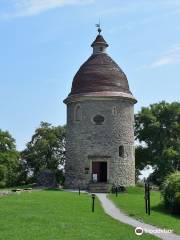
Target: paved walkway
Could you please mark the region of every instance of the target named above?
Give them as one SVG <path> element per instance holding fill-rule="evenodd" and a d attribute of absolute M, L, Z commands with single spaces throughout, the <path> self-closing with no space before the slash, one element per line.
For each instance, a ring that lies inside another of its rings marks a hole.
<path fill-rule="evenodd" d="M 96 195 L 99 199 L 100 200 L 105 212 L 113 218 L 119 220 L 119 221 L 132 226 L 136 228 L 137 227 L 141 227 L 146 233 L 146 230 L 151 234 L 160 238 L 160 239 L 167 240 L 180 240 L 180 235 L 177 235 L 173 233 L 165 233 L 161 232 L 160 234 L 159 230 L 163 230 L 161 229 L 156 227 L 139 221 L 125 214 L 119 209 L 118 209 L 112 201 L 108 199 L 105 193 L 96 193 Z M 152 232 L 153 230 L 153 234 Z"/>

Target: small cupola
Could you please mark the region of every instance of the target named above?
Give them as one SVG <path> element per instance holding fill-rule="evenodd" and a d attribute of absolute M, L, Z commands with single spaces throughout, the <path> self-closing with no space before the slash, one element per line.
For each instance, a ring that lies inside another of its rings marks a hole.
<path fill-rule="evenodd" d="M 97 24 L 98 28 L 98 33 L 99 33 L 96 38 L 91 45 L 91 46 L 93 49 L 93 54 L 97 54 L 106 53 L 106 49 L 108 46 L 107 42 L 106 42 L 101 34 L 101 30 L 102 31 L 100 27 L 100 24 Z"/>

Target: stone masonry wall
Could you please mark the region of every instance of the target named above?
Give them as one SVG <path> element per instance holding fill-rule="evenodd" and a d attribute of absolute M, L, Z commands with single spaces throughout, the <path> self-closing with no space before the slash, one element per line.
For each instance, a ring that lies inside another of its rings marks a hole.
<path fill-rule="evenodd" d="M 123 186 L 134 185 L 135 181 L 135 170 L 134 147 L 134 133 L 133 126 L 134 122 L 133 103 L 125 99 L 120 98 L 118 99 L 86 100 L 79 102 L 72 102 L 67 105 L 67 126 L 66 163 L 65 170 L 66 177 L 65 186 L 68 188 L 77 188 L 79 184 L 82 188 L 86 189 L 91 179 L 91 167 L 92 161 L 107 161 L 108 165 L 108 182 L 111 184 L 115 183 Z M 104 116 L 105 122 L 101 125 L 96 125 L 93 121 L 93 117 L 98 114 Z M 80 105 L 80 113 L 81 111 L 80 121 L 76 121 L 75 110 Z M 124 146 L 124 156 L 119 158 L 119 146 Z"/>

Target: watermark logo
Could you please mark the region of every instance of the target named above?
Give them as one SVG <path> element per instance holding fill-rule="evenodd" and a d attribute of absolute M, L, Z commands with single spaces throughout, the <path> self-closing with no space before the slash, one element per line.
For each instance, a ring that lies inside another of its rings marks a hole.
<path fill-rule="evenodd" d="M 143 234 L 144 233 L 154 234 L 155 233 L 161 234 L 161 233 L 165 234 L 164 233 L 168 234 L 173 232 L 173 230 L 171 229 L 161 229 L 157 228 L 153 229 L 148 229 L 144 228 L 144 229 L 140 227 L 136 227 L 135 230 L 135 234 L 139 236 Z"/>
<path fill-rule="evenodd" d="M 143 229 L 140 227 L 136 227 L 135 230 L 135 234 L 139 236 L 143 234 Z"/>

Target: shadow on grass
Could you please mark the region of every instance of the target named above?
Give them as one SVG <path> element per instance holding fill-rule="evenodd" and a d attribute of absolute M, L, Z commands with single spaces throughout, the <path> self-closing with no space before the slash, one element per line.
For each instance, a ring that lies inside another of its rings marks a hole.
<path fill-rule="evenodd" d="M 179 220 L 180 220 L 180 215 L 175 214 L 171 214 L 173 213 L 168 209 L 165 207 L 163 203 L 161 203 L 155 206 L 151 207 L 152 210 L 157 212 L 162 213 L 166 215 L 170 215 L 175 218 Z"/>
<path fill-rule="evenodd" d="M 42 190 L 49 191 L 61 191 L 61 192 L 65 190 L 57 188 L 45 188 Z"/>

